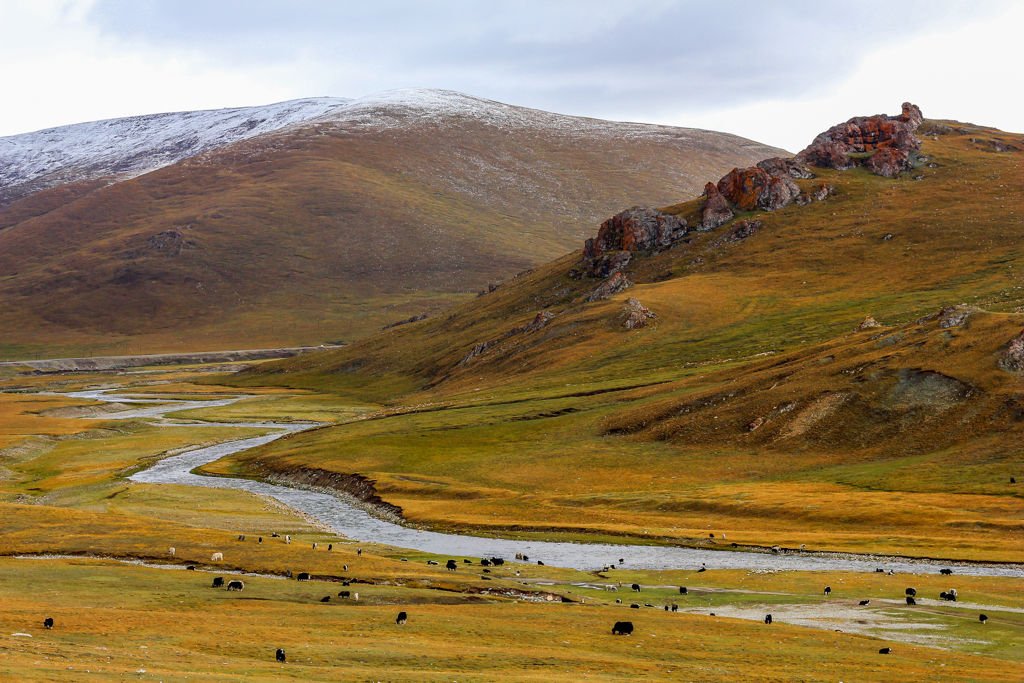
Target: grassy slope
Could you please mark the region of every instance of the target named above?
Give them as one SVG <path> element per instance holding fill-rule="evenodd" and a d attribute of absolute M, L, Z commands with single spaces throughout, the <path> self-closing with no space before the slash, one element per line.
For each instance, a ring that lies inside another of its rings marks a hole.
<path fill-rule="evenodd" d="M 1020 146 L 1022 136 L 969 126 L 967 133 L 926 138 L 923 151 L 935 165 L 916 170 L 923 180 L 879 178 L 860 171 L 824 171 L 807 185 L 833 183 L 838 193 L 824 202 L 755 216 L 765 224 L 756 235 L 738 243 L 722 242 L 729 225 L 657 256 L 635 259 L 628 271 L 638 285 L 608 301 L 583 305 L 580 300 L 597 282 L 567 276 L 579 255 L 568 255 L 440 318 L 408 326 L 347 349 L 269 364 L 237 381 L 247 384 L 279 383 L 392 404 L 376 418 L 290 438 L 251 457 L 274 469 L 311 466 L 372 475 L 385 498 L 402 506 L 411 519 L 449 527 L 583 529 L 679 539 L 718 529 L 742 541 L 957 557 L 1021 559 L 1024 515 L 1020 492 L 1004 483 L 1022 466 L 1015 445 L 1020 424 L 1005 404 L 1016 400 L 1020 380 L 995 368 L 997 352 L 1023 324 L 1018 314 L 977 314 L 962 328 L 940 331 L 935 323 L 896 330 L 898 344 L 849 333 L 867 313 L 895 325 L 962 301 L 995 312 L 1012 312 L 1024 303 L 1020 197 L 1024 195 L 1024 154 L 992 152 L 972 139 L 1000 137 Z M 933 370 L 964 381 L 977 390 L 969 400 L 944 405 L 896 401 L 901 370 Z M 543 308 L 558 315 L 543 331 L 515 335 L 461 366 L 470 348 L 529 321 Z M 660 316 L 652 328 L 626 333 L 617 321 L 625 297 L 635 296 Z M 760 416 L 769 426 L 750 433 L 746 426 Z M 836 393 L 839 409 L 814 401 Z M 690 202 L 669 209 L 687 215 L 698 205 Z M 245 471 L 245 456 L 221 468 Z M 793 402 L 792 415 L 772 412 Z"/>
<path fill-rule="evenodd" d="M 591 225 L 624 204 L 665 202 L 682 188 L 693 192 L 703 177 L 772 153 L 771 148 L 723 134 L 712 133 L 650 139 L 601 134 L 556 135 L 529 129 L 506 130 L 458 118 L 440 124 L 420 122 L 377 131 L 319 125 L 243 143 L 108 187 L 55 188 L 0 208 L 0 295 L 5 303 L 0 322 L 5 332 L 0 358 L 227 348 L 273 346 L 356 338 L 415 314 L 438 311 L 530 265 L 545 262 L 582 238 Z M 157 248 L 149 239 L 175 229 L 191 244 L 181 250 Z"/>

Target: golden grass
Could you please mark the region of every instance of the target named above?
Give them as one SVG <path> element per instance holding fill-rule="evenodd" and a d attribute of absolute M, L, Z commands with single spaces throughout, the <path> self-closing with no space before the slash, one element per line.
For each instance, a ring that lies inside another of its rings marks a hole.
<path fill-rule="evenodd" d="M 889 657 L 876 654 L 883 640 L 776 624 L 771 626 L 732 619 L 581 605 L 518 604 L 507 601 L 476 602 L 452 596 L 442 601 L 423 590 L 360 586 L 359 603 L 320 605 L 319 596 L 333 593 L 331 586 L 246 577 L 246 590 L 235 594 L 209 588 L 209 575 L 118 566 L 95 561 L 0 560 L 1 628 L 8 632 L 30 632 L 33 638 L 8 639 L 0 666 L 0 675 L 26 680 L 99 680 L 139 674 L 177 682 L 201 673 L 204 680 L 468 680 L 581 680 L 620 680 L 624 677 L 681 680 L 789 680 L 847 680 L 862 677 L 883 681 L 942 679 L 1015 680 L 1016 673 L 1000 659 L 897 644 Z M 637 629 L 632 637 L 610 636 L 611 623 L 620 618 L 632 619 Z M 272 659 L 276 647 L 286 648 L 289 662 L 282 666 Z M 393 619 L 400 609 L 409 612 L 409 624 L 398 628 Z M 57 626 L 50 632 L 39 628 L 43 615 L 53 616 Z"/>
<path fill-rule="evenodd" d="M 79 404 L 81 401 L 55 396 L 44 396 L 24 394 L 0 393 L 0 449 L 13 445 L 31 437 L 68 435 L 86 431 L 95 425 L 89 421 L 73 419 L 56 419 L 39 415 L 43 411 Z"/>

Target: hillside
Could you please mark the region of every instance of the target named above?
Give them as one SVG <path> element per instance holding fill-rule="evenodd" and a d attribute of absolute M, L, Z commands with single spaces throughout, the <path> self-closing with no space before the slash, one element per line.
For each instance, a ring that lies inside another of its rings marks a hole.
<path fill-rule="evenodd" d="M 437 311 L 523 269 L 543 263 L 582 239 L 596 220 L 624 204 L 665 202 L 698 189 L 703 177 L 780 151 L 730 135 L 698 130 L 567 117 L 441 91 L 400 91 L 358 100 L 317 99 L 253 109 L 174 114 L 89 124 L 0 139 L 0 274 L 4 357 L 181 351 L 244 347 L 310 344 L 362 337 L 389 323 Z"/>
<path fill-rule="evenodd" d="M 794 161 L 771 160 L 707 184 L 703 196 L 654 211 L 625 211 L 602 224 L 585 246 L 439 318 L 416 323 L 341 350 L 271 363 L 235 379 L 244 384 L 307 387 L 383 404 L 375 419 L 306 434 L 230 465 L 238 471 L 287 473 L 303 467 L 359 473 L 376 480 L 378 492 L 413 520 L 443 527 L 596 531 L 691 541 L 717 529 L 737 541 L 957 557 L 1020 558 L 1024 529 L 1023 493 L 1008 480 L 1021 477 L 1021 330 L 1024 325 L 1024 213 L 1024 136 L 957 122 L 924 121 L 906 106 L 902 115 L 854 119 L 824 133 Z M 473 498 L 471 509 L 454 503 Z"/>

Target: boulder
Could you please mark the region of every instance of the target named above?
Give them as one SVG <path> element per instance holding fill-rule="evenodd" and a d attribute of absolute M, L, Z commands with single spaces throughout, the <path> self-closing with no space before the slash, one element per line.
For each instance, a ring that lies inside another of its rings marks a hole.
<path fill-rule="evenodd" d="M 615 294 L 624 290 L 633 285 L 632 282 L 621 271 L 616 271 L 596 288 L 591 293 L 585 300 L 589 302 L 597 301 L 609 298 Z"/>
<path fill-rule="evenodd" d="M 756 166 L 761 169 L 774 176 L 789 176 L 793 178 L 806 179 L 810 179 L 815 177 L 814 173 L 803 163 L 793 158 L 786 158 L 774 157 L 757 162 Z"/>
<path fill-rule="evenodd" d="M 639 300 L 631 297 L 624 303 L 622 314 L 622 326 L 627 330 L 631 330 L 641 328 L 646 326 L 650 320 L 656 319 L 657 315 L 641 304 Z"/>
<path fill-rule="evenodd" d="M 901 172 L 912 169 L 909 154 L 905 151 L 889 147 L 877 150 L 875 154 L 865 160 L 864 164 L 873 174 L 891 178 L 896 177 Z"/>
<path fill-rule="evenodd" d="M 857 326 L 856 331 L 864 331 L 870 329 L 878 328 L 882 326 L 876 319 L 869 315 Z"/>
<path fill-rule="evenodd" d="M 609 218 L 601 225 L 596 237 L 585 242 L 584 257 L 591 259 L 598 258 L 610 251 L 626 251 L 630 252 L 649 251 L 667 248 L 688 232 L 686 222 L 676 217 L 650 208 L 634 207 Z"/>
<path fill-rule="evenodd" d="M 784 175 L 773 175 L 757 166 L 743 169 L 734 169 L 718 182 L 717 189 L 727 200 L 740 209 L 745 211 L 762 210 L 773 211 L 787 206 L 800 194 L 800 190 L 788 172 Z"/>
<path fill-rule="evenodd" d="M 1024 372 L 1024 331 L 1011 340 L 1002 354 L 999 360 L 999 367 L 1004 370 L 1011 372 Z"/>
<path fill-rule="evenodd" d="M 606 252 L 599 257 L 590 260 L 587 264 L 586 273 L 592 277 L 599 278 L 604 278 L 624 268 L 631 261 L 632 257 L 631 252 L 626 251 Z"/>
<path fill-rule="evenodd" d="M 702 209 L 701 229 L 710 230 L 718 227 L 732 219 L 735 215 L 728 201 L 719 191 L 718 187 L 714 183 L 708 182 L 705 187 L 704 194 L 705 199 Z"/>
<path fill-rule="evenodd" d="M 755 234 L 763 225 L 762 221 L 756 220 L 743 220 L 737 222 L 726 234 L 714 241 L 713 246 L 719 246 L 744 240 Z"/>

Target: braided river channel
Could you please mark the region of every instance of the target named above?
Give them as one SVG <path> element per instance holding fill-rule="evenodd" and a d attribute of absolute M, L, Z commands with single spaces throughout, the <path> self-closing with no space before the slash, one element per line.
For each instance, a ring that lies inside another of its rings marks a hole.
<path fill-rule="evenodd" d="M 517 540 L 433 532 L 384 521 L 353 505 L 340 496 L 245 479 L 195 474 L 195 468 L 235 453 L 264 445 L 291 434 L 316 427 L 316 423 L 255 422 L 243 423 L 201 423 L 205 426 L 264 428 L 267 434 L 189 450 L 163 459 L 130 477 L 132 481 L 150 484 L 168 484 L 241 490 L 276 500 L 312 518 L 338 534 L 358 542 L 373 543 L 455 557 L 501 557 L 509 561 L 519 553 L 547 565 L 590 570 L 612 565 L 641 569 L 730 569 L 796 571 L 847 571 L 874 572 L 879 570 L 911 574 L 933 574 L 950 567 L 956 574 L 1024 577 L 1024 565 L 967 563 L 862 555 L 792 551 L 777 553 L 702 549 L 665 545 L 638 545 Z M 148 419 L 168 429 L 197 423 L 173 420 L 169 415 L 186 410 L 229 405 L 245 397 L 236 397 L 214 400 L 172 400 L 121 395 L 106 389 L 68 393 L 63 395 L 126 405 L 126 409 L 96 419 Z"/>

